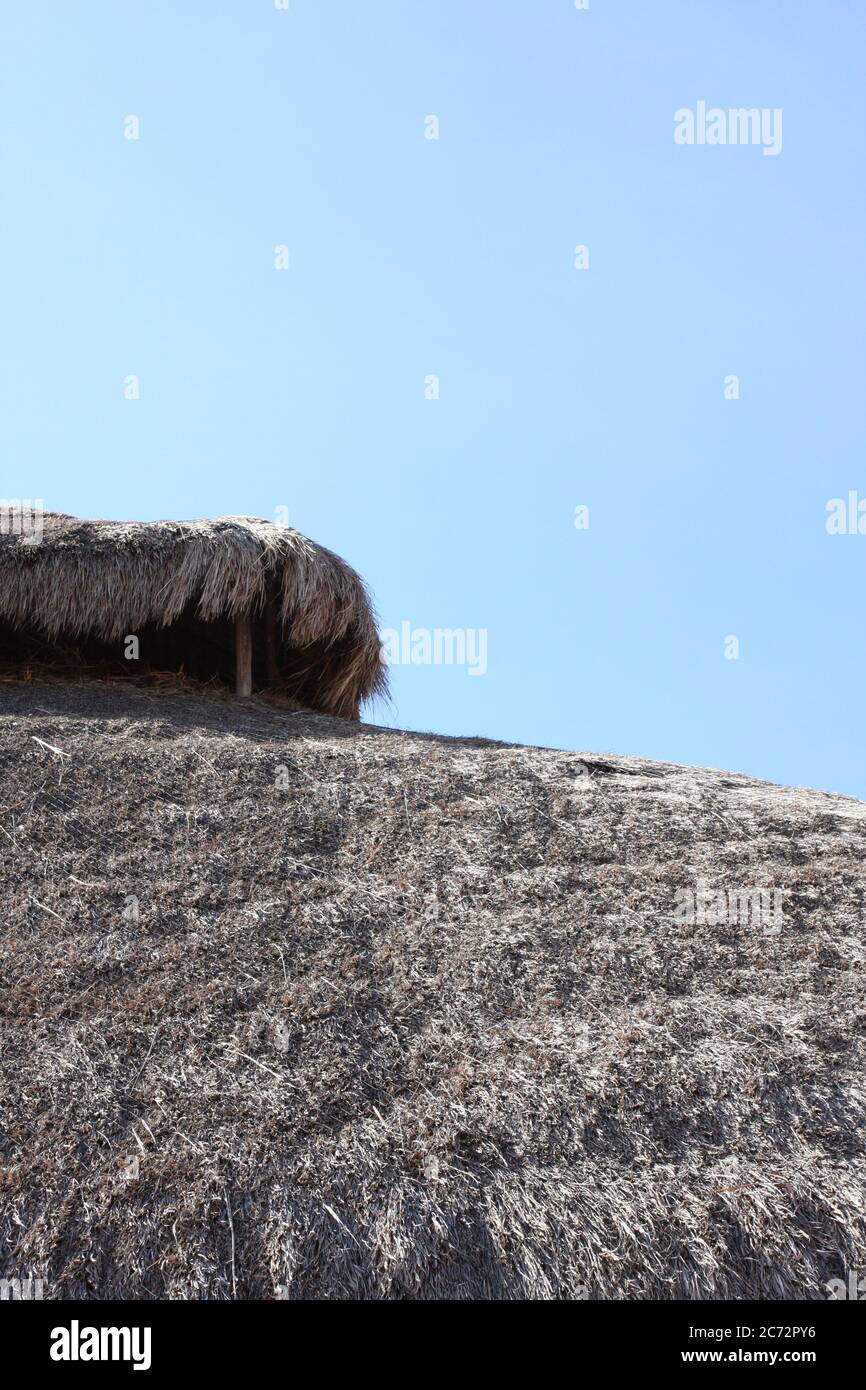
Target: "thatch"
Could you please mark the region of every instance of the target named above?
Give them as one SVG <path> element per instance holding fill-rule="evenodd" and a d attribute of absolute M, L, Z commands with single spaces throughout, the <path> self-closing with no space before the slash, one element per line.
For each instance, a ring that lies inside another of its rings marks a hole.
<path fill-rule="evenodd" d="M 367 1297 L 827 1298 L 827 1282 L 866 1270 L 864 804 L 840 796 L 775 787 L 743 776 L 642 761 L 407 734 L 262 705 L 95 685 L 0 688 L 3 1082 L 0 1116 L 0 1277 L 43 1277 L 46 1297 L 198 1298 Z M 701 878 L 717 889 L 763 884 L 784 893 L 785 926 L 773 936 L 754 923 L 687 922 L 675 913 L 676 892 Z"/>
<path fill-rule="evenodd" d="M 363 701 L 386 689 L 375 618 L 362 580 L 341 558 L 292 529 L 249 517 L 227 517 L 204 521 L 116 522 L 83 520 L 48 512 L 39 541 L 27 534 L 0 533 L 0 620 L 18 633 L 40 633 L 50 640 L 91 636 L 114 644 L 148 626 L 166 628 L 191 616 L 203 623 L 264 614 L 271 601 L 286 678 L 298 702 L 318 711 L 355 718 Z"/>

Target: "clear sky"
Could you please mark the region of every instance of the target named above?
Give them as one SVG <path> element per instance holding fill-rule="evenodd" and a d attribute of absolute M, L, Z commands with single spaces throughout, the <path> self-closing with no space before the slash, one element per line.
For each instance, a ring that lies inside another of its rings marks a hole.
<path fill-rule="evenodd" d="M 394 665 L 392 707 L 373 707 L 374 722 L 709 765 L 866 796 L 864 575 L 866 536 L 828 534 L 827 502 L 866 492 L 863 440 L 866 5 L 857 0 L 589 0 L 439 0 L 249 0 L 4 0 L 0 8 L 0 154 L 3 188 L 0 342 L 0 493 L 88 517 L 152 518 L 275 513 L 347 558 L 369 581 L 385 628 L 486 630 L 487 672 L 456 665 Z M 675 111 L 706 107 L 781 110 L 781 146 L 675 142 Z M 578 506 L 589 507 L 589 527 L 575 528 Z"/>

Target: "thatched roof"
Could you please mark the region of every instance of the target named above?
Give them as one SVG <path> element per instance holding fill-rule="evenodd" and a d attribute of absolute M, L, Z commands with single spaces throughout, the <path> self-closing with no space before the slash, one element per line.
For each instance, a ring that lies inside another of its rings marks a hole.
<path fill-rule="evenodd" d="M 178 622 L 189 611 L 204 622 L 261 612 L 271 594 L 275 599 L 281 640 L 286 650 L 310 653 L 310 669 L 301 692 L 308 707 L 343 716 L 355 717 L 362 701 L 385 690 L 385 678 L 374 614 L 362 580 L 342 559 L 293 529 L 246 516 L 197 521 L 124 522 L 86 521 L 58 513 L 47 513 L 38 543 L 29 534 L 0 533 L 0 620 L 18 629 L 37 629 L 50 637 L 91 635 L 114 642 L 150 623 L 162 627 Z"/>
<path fill-rule="evenodd" d="M 0 1115 L 0 1277 L 43 1277 L 46 1298 L 438 1297 L 827 1298 L 827 1282 L 866 1269 L 865 805 L 841 796 L 787 789 L 708 769 L 407 734 L 249 703 L 94 685 L 0 686 L 0 955 L 4 1092 Z M 717 890 L 760 884 L 782 892 L 786 922 L 776 935 L 752 921 L 688 920 L 676 912 L 677 893 L 703 879 Z"/>

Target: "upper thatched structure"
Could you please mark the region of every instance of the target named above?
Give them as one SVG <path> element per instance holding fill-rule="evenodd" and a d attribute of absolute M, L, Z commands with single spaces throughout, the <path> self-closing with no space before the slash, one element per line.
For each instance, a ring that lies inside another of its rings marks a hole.
<path fill-rule="evenodd" d="M 293 529 L 250 517 L 226 517 L 209 520 L 142 522 L 85 521 L 57 512 L 42 517 L 42 535 L 0 534 L 0 621 L 17 633 L 39 633 L 49 640 L 94 639 L 112 645 L 149 627 L 158 631 L 178 624 L 190 645 L 193 625 L 196 640 L 217 649 L 219 634 L 202 632 L 205 624 L 258 623 L 263 645 L 273 648 L 267 684 L 282 687 L 311 709 L 356 718 L 362 701 L 386 688 L 375 619 L 363 581 L 342 559 Z M 185 656 L 183 640 L 171 650 Z"/>

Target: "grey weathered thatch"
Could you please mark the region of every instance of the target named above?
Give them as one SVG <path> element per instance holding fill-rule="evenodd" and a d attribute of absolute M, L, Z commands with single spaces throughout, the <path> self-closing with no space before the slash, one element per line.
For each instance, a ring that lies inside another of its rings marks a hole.
<path fill-rule="evenodd" d="M 0 1108 L 0 1277 L 43 1277 L 46 1297 L 141 1298 L 432 1297 L 827 1298 L 828 1282 L 866 1271 L 866 929 L 866 805 L 841 796 L 779 788 L 743 776 L 612 756 L 592 756 L 401 733 L 263 705 L 114 686 L 0 685 L 0 992 L 3 1092 Z M 675 905 L 701 879 L 732 902 L 756 884 L 782 895 L 784 923 L 734 911 L 690 920 Z"/>
<path fill-rule="evenodd" d="M 190 618 L 203 623 L 258 618 L 263 624 L 272 612 L 282 672 L 298 702 L 316 710 L 356 718 L 362 701 L 386 688 L 374 615 L 362 580 L 342 559 L 290 528 L 249 517 L 228 517 L 202 521 L 121 522 L 80 520 L 63 514 L 47 513 L 42 535 L 0 533 L 0 621 L 19 633 L 40 632 L 49 640 L 94 637 L 113 644 L 149 625 L 161 630 Z"/>

